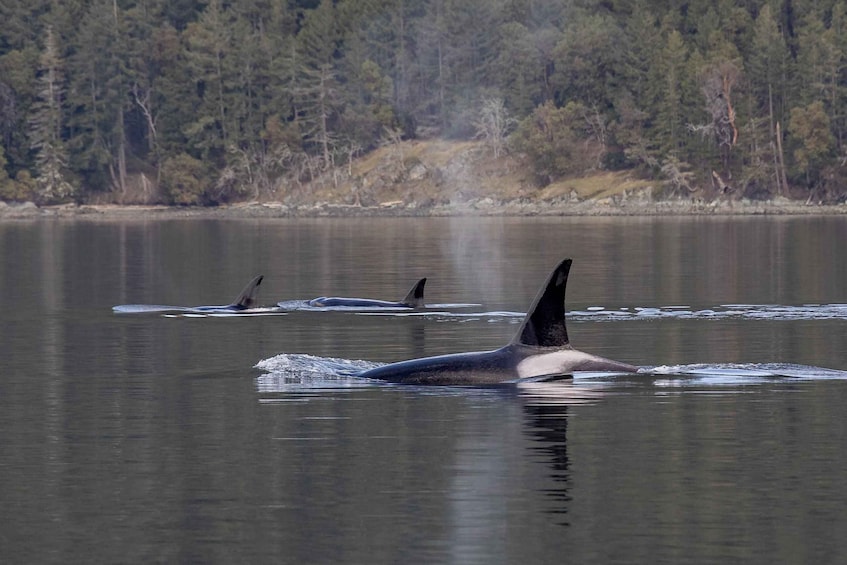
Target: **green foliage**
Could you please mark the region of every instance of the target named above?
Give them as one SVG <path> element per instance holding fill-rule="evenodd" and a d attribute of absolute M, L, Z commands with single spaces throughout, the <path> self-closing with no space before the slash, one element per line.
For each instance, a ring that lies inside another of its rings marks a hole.
<path fill-rule="evenodd" d="M 208 167 L 202 161 L 184 153 L 180 153 L 172 157 L 166 158 L 162 165 L 160 183 L 164 193 L 172 204 L 187 205 L 192 205 L 208 203 L 207 192 L 211 184 Z"/>
<path fill-rule="evenodd" d="M 608 95 L 616 90 L 616 76 L 623 63 L 625 44 L 622 40 L 625 36 L 614 18 L 604 14 L 589 14 L 575 20 L 562 35 L 555 51 L 556 71 L 551 80 L 558 91 L 557 98 L 561 101 L 575 100 L 587 103 L 595 103 L 605 107 L 611 105 Z"/>
<path fill-rule="evenodd" d="M 17 201 L 24 199 L 20 193 L 19 195 L 19 185 L 14 180 L 10 178 L 6 169 L 7 163 L 5 156 L 5 152 L 2 145 L 0 145 L 0 200 Z"/>
<path fill-rule="evenodd" d="M 27 170 L 23 169 L 18 172 L 14 179 L 9 176 L 5 168 L 7 163 L 3 151 L 2 145 L 0 145 L 0 200 L 17 202 L 32 201 L 36 200 L 37 196 L 36 191 L 36 183 Z"/>
<path fill-rule="evenodd" d="M 30 133 L 31 147 L 36 153 L 35 159 L 39 200 L 48 203 L 63 201 L 73 196 L 76 191 L 67 180 L 67 155 L 61 135 L 62 129 L 62 106 L 64 97 L 63 78 L 63 63 L 59 57 L 56 43 L 52 28 L 47 27 L 44 50 L 40 59 L 38 83 L 35 100 L 31 107 L 30 123 Z"/>
<path fill-rule="evenodd" d="M 571 103 L 563 108 L 556 108 L 552 102 L 548 102 L 536 108 L 533 114 L 523 120 L 512 137 L 512 145 L 514 149 L 527 155 L 531 162 L 539 183 L 545 185 L 563 176 L 585 172 L 595 161 L 594 154 L 602 148 L 588 136 L 585 130 L 585 121 L 586 107 L 577 103 Z"/>
<path fill-rule="evenodd" d="M 816 180 L 823 165 L 832 154 L 835 144 L 835 140 L 830 129 L 830 121 L 824 109 L 823 101 L 815 101 L 807 106 L 792 108 L 790 113 L 789 132 L 796 147 L 793 151 L 798 172 L 803 171 L 811 182 Z"/>
<path fill-rule="evenodd" d="M 32 103 L 35 95 L 36 81 L 35 77 L 38 66 L 39 51 L 33 47 L 25 50 L 12 50 L 0 55 L 0 141 L 5 147 L 6 158 L 9 160 L 11 172 L 31 165 L 30 144 L 27 135 L 27 125 L 26 121 L 29 107 Z"/>
<path fill-rule="evenodd" d="M 389 77 L 385 76 L 377 64 L 367 58 L 361 65 L 358 72 L 352 75 L 350 85 L 356 92 L 352 99 L 344 104 L 345 108 L 338 117 L 337 133 L 331 144 L 333 151 L 344 150 L 354 146 L 360 149 L 369 150 L 375 147 L 385 131 L 397 129 L 400 125 L 392 102 L 393 84 Z"/>
<path fill-rule="evenodd" d="M 537 45 L 544 45 L 543 38 L 539 38 L 537 33 L 533 33 L 524 25 L 518 22 L 508 22 L 500 27 L 498 34 L 499 45 L 497 57 L 494 62 L 497 84 L 501 92 L 509 92 L 508 105 L 523 116 L 530 113 L 536 105 L 546 99 L 544 84 L 544 67 L 538 64 L 538 60 L 544 51 L 537 49 Z M 559 34 L 555 30 L 549 29 L 545 32 L 549 38 L 550 50 Z"/>
<path fill-rule="evenodd" d="M 841 159 L 847 152 L 847 3 L 843 0 L 777 2 L 766 0 L 667 3 L 654 0 L 567 1 L 563 0 L 197 0 L 115 2 L 111 0 L 33 1 L 11 0 L 0 3 L 0 138 L 6 159 L 3 196 L 21 172 L 33 171 L 44 200 L 74 197 L 62 183 L 75 178 L 84 193 L 124 190 L 133 171 L 158 171 L 170 179 L 174 202 L 211 202 L 224 198 L 245 198 L 278 185 L 279 175 L 308 176 L 349 162 L 351 156 L 378 146 L 384 137 L 427 135 L 469 139 L 479 133 L 483 100 L 503 100 L 504 112 L 521 122 L 512 144 L 528 154 L 543 182 L 590 168 L 633 167 L 658 176 L 666 163 L 683 163 L 688 190 L 711 185 L 712 170 L 732 179 L 751 179 L 758 193 L 789 193 L 784 178 L 803 188 L 840 177 Z M 52 62 L 44 61 L 48 28 L 54 31 Z M 202 168 L 198 187 L 178 172 Z"/>

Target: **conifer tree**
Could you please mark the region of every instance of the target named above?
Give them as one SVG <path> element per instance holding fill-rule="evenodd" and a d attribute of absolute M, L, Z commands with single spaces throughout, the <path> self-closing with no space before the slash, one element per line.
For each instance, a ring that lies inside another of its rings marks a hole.
<path fill-rule="evenodd" d="M 766 4 L 760 12 L 754 24 L 752 48 L 746 67 L 750 85 L 748 95 L 751 99 L 752 115 L 749 119 L 750 144 L 748 161 L 753 175 L 760 171 L 766 182 L 773 186 L 775 194 L 781 194 L 786 190 L 782 165 L 784 157 L 779 150 L 781 143 L 776 137 L 779 132 L 777 124 L 785 123 L 784 109 L 787 85 L 785 83 L 789 53 L 770 6 Z"/>
<path fill-rule="evenodd" d="M 127 109 L 131 103 L 131 90 L 128 70 L 129 62 L 127 39 L 123 13 L 115 0 L 93 0 L 87 10 L 80 26 L 68 64 L 70 76 L 67 101 L 68 107 L 68 149 L 72 152 L 71 167 L 85 179 L 85 185 L 96 190 L 112 190 L 125 191 L 127 186 L 127 162 L 130 151 L 127 127 Z"/>
<path fill-rule="evenodd" d="M 296 96 L 302 116 L 304 138 L 318 148 L 321 155 L 322 169 L 329 169 L 333 160 L 333 151 L 336 139 L 333 127 L 338 114 L 341 99 L 336 64 L 336 54 L 341 41 L 340 23 L 337 18 L 336 9 L 333 0 L 322 0 L 317 8 L 307 14 L 297 38 L 300 52 L 302 56 L 298 66 L 298 82 L 296 88 Z"/>
<path fill-rule="evenodd" d="M 187 44 L 185 69 L 194 88 L 193 97 L 197 102 L 191 113 L 192 120 L 184 128 L 189 146 L 199 157 L 221 164 L 231 137 L 237 129 L 233 123 L 232 114 L 235 105 L 230 103 L 230 88 L 232 81 L 228 58 L 232 53 L 232 28 L 230 24 L 230 13 L 225 9 L 220 0 L 211 0 L 197 21 L 188 25 L 184 34 Z"/>
<path fill-rule="evenodd" d="M 820 174 L 825 164 L 827 157 L 831 156 L 834 146 L 834 139 L 830 129 L 830 121 L 825 111 L 823 102 L 819 100 L 804 107 L 796 107 L 791 110 L 789 125 L 789 132 L 793 140 L 795 161 L 798 173 L 805 176 L 807 184 L 811 190 L 820 182 Z"/>
<path fill-rule="evenodd" d="M 32 148 L 35 152 L 36 178 L 39 196 L 44 202 L 51 202 L 73 196 L 75 190 L 66 180 L 68 158 L 62 138 L 62 107 L 64 90 L 63 65 L 61 61 L 52 28 L 48 26 L 45 32 L 44 48 L 40 60 L 36 99 L 31 108 L 29 124 L 29 131 Z"/>
<path fill-rule="evenodd" d="M 659 90 L 658 109 L 656 132 L 662 140 L 661 144 L 663 151 L 674 154 L 680 159 L 685 128 L 685 117 L 683 109 L 684 92 L 682 86 L 685 81 L 687 57 L 687 50 L 681 34 L 674 29 L 668 35 L 663 49 L 660 56 L 659 71 L 661 89 Z"/>

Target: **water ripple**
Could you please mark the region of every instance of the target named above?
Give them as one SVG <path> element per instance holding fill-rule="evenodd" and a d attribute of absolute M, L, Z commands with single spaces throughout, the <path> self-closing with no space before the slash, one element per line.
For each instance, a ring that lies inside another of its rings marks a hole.
<path fill-rule="evenodd" d="M 617 309 L 607 309 L 601 306 L 596 306 L 581 310 L 575 310 L 568 313 L 569 319 L 587 321 L 650 320 L 670 318 L 671 319 L 695 319 L 710 320 L 733 319 L 778 320 L 812 320 L 847 319 L 847 304 L 835 303 L 837 304 L 809 304 L 794 306 L 771 304 L 727 304 L 701 309 L 695 309 L 688 306 L 636 307 L 624 307 Z"/>
<path fill-rule="evenodd" d="M 258 376 L 256 380 L 258 392 L 265 393 L 362 387 L 374 386 L 377 382 L 355 376 L 365 370 L 379 366 L 380 364 L 367 361 L 320 357 L 303 354 L 281 354 L 258 362 L 254 367 L 267 372 Z"/>

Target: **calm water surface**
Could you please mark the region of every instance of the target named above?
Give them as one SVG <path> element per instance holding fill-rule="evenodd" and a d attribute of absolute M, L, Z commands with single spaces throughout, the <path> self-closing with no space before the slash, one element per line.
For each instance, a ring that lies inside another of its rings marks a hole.
<path fill-rule="evenodd" d="M 723 219 L 407 219 L 102 222 L 98 221 L 0 222 L 0 502 L 0 561 L 7 563 L 215 562 L 332 563 L 843 563 L 847 556 L 847 378 L 847 217 Z M 381 386 L 344 377 L 337 368 L 500 346 L 508 340 L 551 267 L 567 256 L 575 258 L 568 289 L 569 333 L 577 348 L 649 368 L 633 376 L 578 375 L 574 381 L 499 390 Z M 186 305 L 226 304 L 252 276 L 266 274 L 258 302 L 269 305 L 334 294 L 399 300 L 418 277 L 427 276 L 427 312 L 415 315 L 288 309 L 261 316 L 114 315 L 112 305 L 135 303 Z"/>

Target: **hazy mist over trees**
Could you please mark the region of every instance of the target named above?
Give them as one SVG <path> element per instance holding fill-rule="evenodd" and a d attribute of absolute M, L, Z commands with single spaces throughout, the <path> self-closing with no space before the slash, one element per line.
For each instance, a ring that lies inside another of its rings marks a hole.
<path fill-rule="evenodd" d="M 713 196 L 727 192 L 754 198 L 788 195 L 826 201 L 843 201 L 847 192 L 847 0 L 716 0 L 697 2 L 658 0 L 8 0 L 0 6 L 0 199 L 58 202 L 135 189 L 159 191 L 166 202 L 208 204 L 253 197 L 311 179 L 385 143 L 418 136 L 484 140 L 496 153 L 519 152 L 528 158 L 540 186 L 562 177 L 595 171 L 629 169 L 664 182 L 668 193 L 685 194 L 698 188 Z"/>

